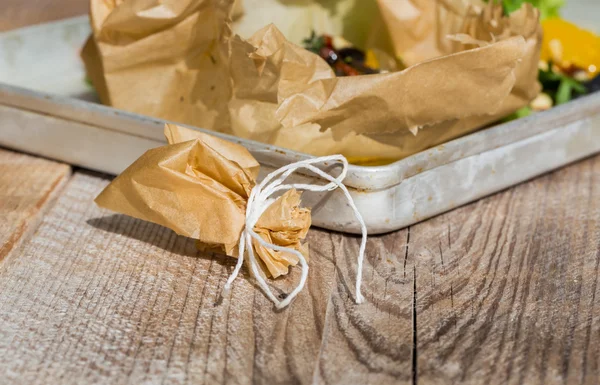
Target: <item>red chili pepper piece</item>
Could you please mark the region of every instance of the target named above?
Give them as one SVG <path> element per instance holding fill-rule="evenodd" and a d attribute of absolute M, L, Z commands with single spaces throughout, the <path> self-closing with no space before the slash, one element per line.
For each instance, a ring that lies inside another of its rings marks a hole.
<path fill-rule="evenodd" d="M 335 50 L 329 47 L 324 46 L 320 49 L 319 54 L 322 58 L 326 60 L 330 65 L 332 65 L 338 61 L 339 57 Z"/>
<path fill-rule="evenodd" d="M 334 65 L 336 70 L 338 70 L 343 73 L 347 76 L 357 76 L 362 74 L 358 71 L 358 70 L 347 64 L 342 61 L 338 60 Z"/>

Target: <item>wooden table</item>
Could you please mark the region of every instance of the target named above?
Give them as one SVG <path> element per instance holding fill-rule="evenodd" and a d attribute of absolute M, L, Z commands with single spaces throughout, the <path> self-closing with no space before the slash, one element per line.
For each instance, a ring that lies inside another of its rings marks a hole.
<path fill-rule="evenodd" d="M 358 307 L 351 299 L 359 239 L 316 229 L 309 232 L 311 253 L 309 281 L 305 290 L 287 310 L 277 311 L 245 275 L 236 281 L 230 296 L 219 301 L 219 294 L 235 260 L 197 251 L 193 243 L 165 228 L 98 209 L 91 201 L 108 182 L 109 177 L 0 148 L 0 384 L 112 383 L 205 383 L 428 384 L 455 383 L 596 384 L 600 382 L 600 157 L 592 158 L 398 232 L 369 238 L 363 291 L 368 301 Z M 0 29 L 85 13 L 86 2 L 71 0 L 1 0 Z M 296 268 L 290 276 L 274 284 L 285 291 L 300 277 Z"/>

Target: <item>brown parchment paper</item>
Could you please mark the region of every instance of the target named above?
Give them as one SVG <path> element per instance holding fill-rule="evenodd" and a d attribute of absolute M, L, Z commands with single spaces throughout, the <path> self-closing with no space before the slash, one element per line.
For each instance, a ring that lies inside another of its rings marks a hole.
<path fill-rule="evenodd" d="M 500 6 L 475 0 L 377 0 L 378 11 L 367 45 L 380 50 L 389 50 L 409 67 L 402 71 L 384 74 L 337 78 L 322 58 L 291 43 L 272 25 L 265 26 L 246 40 L 231 32 L 232 1 L 223 0 L 183 0 L 179 1 L 127 0 L 117 3 L 91 0 L 92 35 L 82 53 L 89 74 L 103 102 L 122 109 L 227 133 L 316 155 L 340 153 L 359 163 L 373 159 L 398 159 L 475 130 L 527 104 L 539 91 L 537 68 L 541 39 L 538 12 L 529 4 L 505 18 Z M 251 17 L 251 9 L 246 9 L 244 17 Z"/>
<path fill-rule="evenodd" d="M 450 0 L 377 0 L 388 30 L 374 29 L 375 34 L 369 41 L 392 41 L 394 53 L 410 68 L 426 61 L 445 56 L 454 56 L 458 53 L 474 49 L 495 46 L 504 41 L 519 37 L 524 37 L 523 55 L 512 72 L 507 75 L 514 79 L 514 86 L 501 103 L 493 105 L 483 114 L 477 114 L 419 126 L 427 128 L 419 131 L 421 142 L 420 150 L 445 142 L 494 122 L 525 106 L 539 94 L 541 87 L 537 80 L 538 68 L 542 39 L 542 30 L 539 21 L 539 11 L 526 2 L 521 9 L 503 17 L 502 7 L 493 2 L 485 3 L 479 0 L 454 1 Z M 381 142 L 400 147 L 409 139 L 404 131 L 398 135 L 391 135 L 387 133 L 377 133 L 370 136 Z"/>
<path fill-rule="evenodd" d="M 255 185 L 260 165 L 244 147 L 212 136 L 178 126 L 167 124 L 164 130 L 169 145 L 149 150 L 106 187 L 96 199 L 96 203 L 101 207 L 165 226 L 181 235 L 197 239 L 201 248 L 219 252 L 237 258 L 237 246 L 245 221 L 245 209 L 251 190 Z M 257 222 L 254 230 L 268 242 L 296 249 L 308 257 L 308 249 L 301 245 L 301 240 L 305 238 L 311 223 L 309 208 L 300 208 L 300 193 L 291 189 L 274 201 Z M 266 249 L 256 242 L 255 249 L 267 275 L 274 277 L 287 274 L 289 265 L 296 265 L 298 261 L 295 255 Z"/>

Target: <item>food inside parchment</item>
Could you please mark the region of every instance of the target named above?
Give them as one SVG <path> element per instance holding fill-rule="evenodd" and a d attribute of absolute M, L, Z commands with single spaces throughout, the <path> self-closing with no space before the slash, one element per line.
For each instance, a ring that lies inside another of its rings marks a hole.
<path fill-rule="evenodd" d="M 332 68 L 337 76 L 354 76 L 381 73 L 379 62 L 373 50 L 364 51 L 354 46 L 342 37 L 333 37 L 326 34 L 318 35 L 313 31 L 310 37 L 303 41 L 304 48 L 318 55 L 326 61 Z"/>
<path fill-rule="evenodd" d="M 583 95 L 600 90 L 600 37 L 560 17 L 560 9 L 565 3 L 561 0 L 537 0 L 531 1 L 503 0 L 503 11 L 508 14 L 518 9 L 525 2 L 530 2 L 540 10 L 544 35 L 539 66 L 539 80 L 543 88 L 541 93 L 527 106 L 509 116 L 507 120 L 528 115 L 532 112 L 546 110 L 556 105 L 562 104 Z M 354 46 L 342 37 L 324 34 L 318 35 L 313 31 L 310 37 L 303 41 L 303 47 L 317 54 L 327 61 L 338 76 L 353 76 L 380 73 L 377 57 L 372 50 L 364 51 Z"/>
<path fill-rule="evenodd" d="M 540 10 L 543 33 L 543 39 L 539 65 L 539 81 L 542 86 L 542 91 L 528 106 L 524 107 L 506 118 L 506 120 L 527 116 L 533 112 L 543 111 L 590 93 L 600 91 L 600 41 L 600 37 L 594 33 L 564 19 L 560 16 L 560 9 L 564 4 L 565 0 L 531 0 L 530 2 Z M 504 12 L 510 12 L 521 4 L 524 0 L 503 0 Z"/>
<path fill-rule="evenodd" d="M 231 22 L 231 1 L 180 0 L 188 6 L 171 8 L 155 0 L 129 0 L 117 3 L 92 0 L 92 34 L 82 53 L 89 77 L 103 102 L 121 109 L 270 144 L 313 155 L 342 154 L 356 164 L 387 164 L 501 121 L 558 105 L 594 89 L 597 62 L 593 53 L 598 37 L 575 29 L 557 20 L 559 5 L 555 0 L 504 0 L 503 4 L 478 0 L 393 0 L 339 0 L 333 8 L 315 1 L 306 6 L 285 6 L 277 1 L 278 17 L 269 17 L 267 7 L 248 6 L 236 22 Z M 592 49 L 583 56 L 575 45 L 584 43 Z M 149 17 L 148 2 L 154 4 L 153 17 Z M 298 25 L 302 25 L 302 35 L 298 37 Z M 250 19 L 252 28 L 242 26 Z M 363 12 L 367 4 L 373 12 Z M 293 24 L 293 34 L 285 28 Z M 251 34 L 236 34 L 243 29 Z"/>

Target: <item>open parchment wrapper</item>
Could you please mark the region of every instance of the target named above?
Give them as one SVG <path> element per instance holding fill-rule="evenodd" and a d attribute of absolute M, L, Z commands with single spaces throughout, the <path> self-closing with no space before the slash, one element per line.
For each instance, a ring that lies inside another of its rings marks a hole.
<path fill-rule="evenodd" d="M 501 6 L 476 0 L 329 0 L 322 3 L 344 3 L 347 14 L 371 1 L 375 11 L 356 28 L 366 29 L 363 45 L 401 59 L 408 67 L 404 71 L 352 77 L 336 77 L 326 62 L 316 55 L 292 43 L 273 25 L 268 25 L 246 38 L 233 34 L 232 27 L 245 31 L 244 20 L 253 20 L 252 7 L 247 7 L 244 15 L 239 17 L 241 4 L 226 0 L 182 0 L 176 1 L 136 0 L 115 1 L 91 0 L 91 18 L 93 33 L 82 53 L 90 77 L 104 103 L 122 109 L 230 134 L 316 155 L 339 153 L 358 163 L 375 159 L 399 159 L 470 132 L 494 121 L 524 106 L 538 94 L 537 69 L 541 40 L 538 12 L 529 3 L 507 17 L 502 15 Z M 289 17 L 298 17 L 303 8 L 294 4 Z M 315 1 L 305 0 L 311 12 L 315 13 Z"/>
<path fill-rule="evenodd" d="M 180 235 L 197 239 L 200 248 L 218 252 L 238 258 L 238 243 L 245 223 L 247 202 L 259 172 L 259 164 L 244 147 L 209 135 L 174 125 L 166 125 L 165 134 L 169 145 L 149 150 L 106 187 L 96 199 L 98 206 L 168 227 Z M 308 258 L 308 249 L 301 244 L 311 224 L 310 209 L 300 207 L 300 193 L 292 189 L 279 197 L 268 207 L 258 221 L 254 229 L 265 241 L 280 246 L 289 247 L 298 250 Z M 289 266 L 298 264 L 298 258 L 293 254 L 266 249 L 255 241 L 254 248 L 266 274 L 272 277 L 288 274 Z"/>

